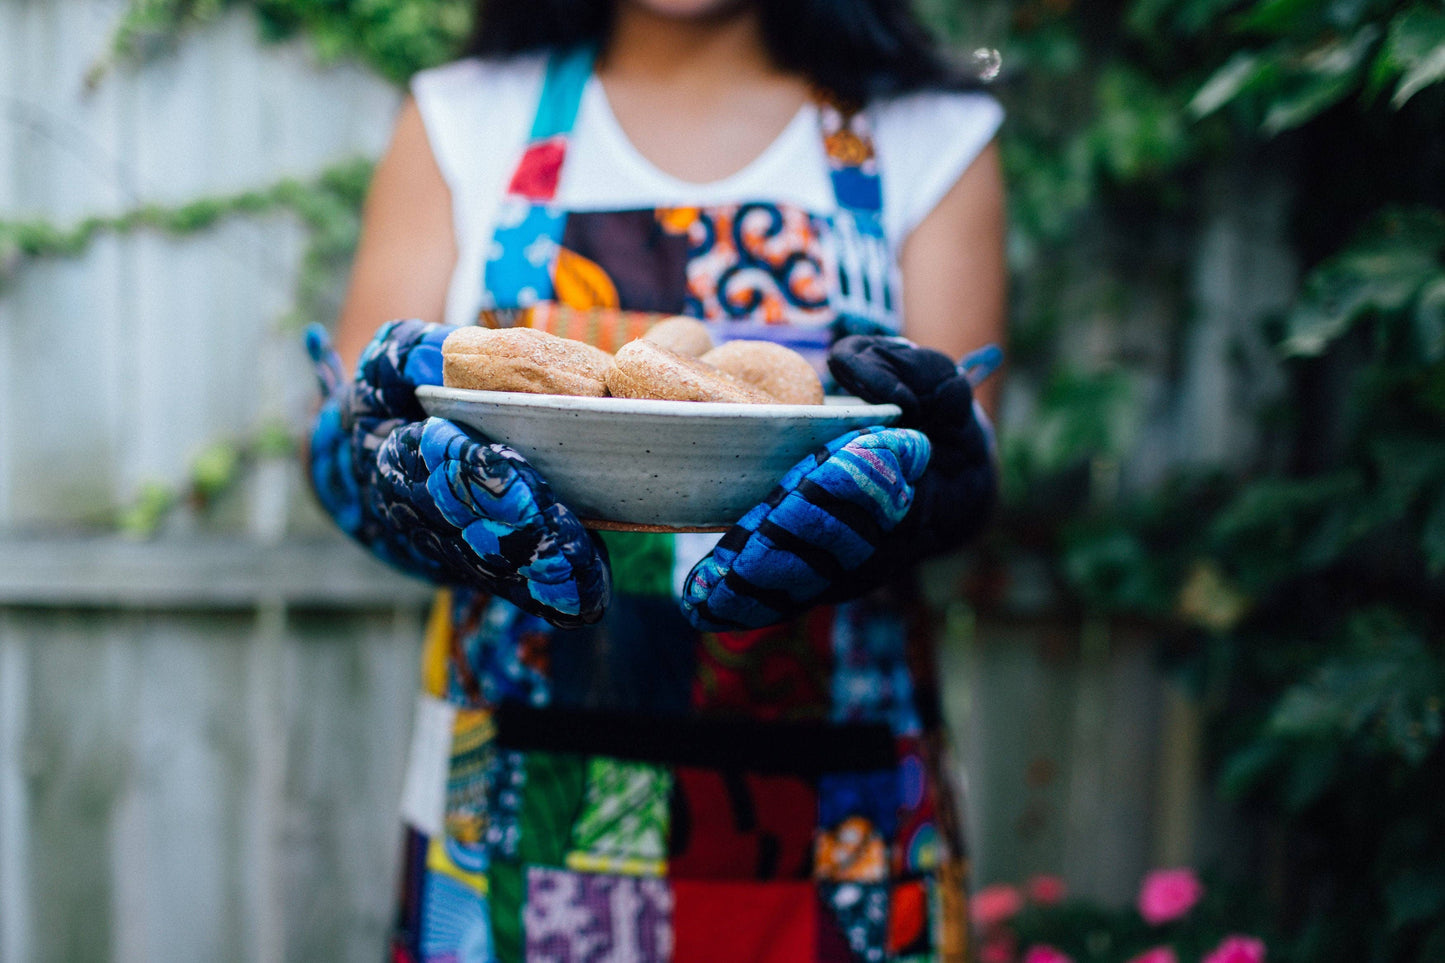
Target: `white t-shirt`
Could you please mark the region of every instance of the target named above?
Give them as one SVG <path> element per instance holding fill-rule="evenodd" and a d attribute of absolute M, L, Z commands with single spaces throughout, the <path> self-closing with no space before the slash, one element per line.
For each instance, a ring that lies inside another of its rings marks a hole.
<path fill-rule="evenodd" d="M 472 324 L 481 303 L 481 277 L 489 251 L 497 207 L 527 143 L 547 59 L 540 55 L 498 60 L 466 59 L 416 74 L 411 85 L 434 155 L 451 192 L 459 258 L 448 291 L 446 318 L 448 324 Z M 564 210 L 617 210 L 719 205 L 761 200 L 790 204 L 821 216 L 837 209 L 815 107 L 807 103 L 766 150 L 737 173 L 709 184 L 684 182 L 656 168 L 632 146 L 613 114 L 602 86 L 594 76 L 586 84 L 554 203 Z M 998 102 L 986 94 L 926 92 L 880 102 L 868 108 L 882 184 L 884 232 L 895 252 L 994 136 L 1004 116 Z"/>

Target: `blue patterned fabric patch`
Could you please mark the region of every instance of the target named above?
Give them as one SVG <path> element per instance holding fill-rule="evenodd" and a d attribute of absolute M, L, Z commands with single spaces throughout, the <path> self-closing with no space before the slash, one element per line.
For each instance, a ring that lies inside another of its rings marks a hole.
<path fill-rule="evenodd" d="M 493 963 L 494 957 L 486 899 L 450 874 L 428 871 L 425 879 L 421 919 L 420 950 L 423 963 Z"/>
<path fill-rule="evenodd" d="M 521 836 L 521 813 L 526 782 L 525 754 L 516 751 L 500 750 L 493 756 L 493 768 L 488 783 L 488 808 L 490 817 L 485 834 L 485 842 L 492 861 L 517 859 Z"/>
<path fill-rule="evenodd" d="M 493 241 L 494 247 L 503 252 L 512 252 L 514 256 L 491 259 L 485 265 L 484 308 L 513 305 L 525 307 L 554 298 L 552 272 L 566 224 L 566 213 L 544 205 L 527 203 L 523 198 L 505 198 L 498 210 L 498 219 Z"/>
<path fill-rule="evenodd" d="M 889 907 L 889 897 L 887 884 L 843 883 L 820 883 L 819 888 L 820 894 L 856 958 L 867 963 L 883 963 L 886 955 Z"/>
<path fill-rule="evenodd" d="M 914 701 L 914 690 L 906 658 L 906 627 L 898 613 L 865 600 L 838 606 L 834 626 L 833 717 L 835 721 L 886 721 L 898 736 L 916 736 L 923 728 Z"/>

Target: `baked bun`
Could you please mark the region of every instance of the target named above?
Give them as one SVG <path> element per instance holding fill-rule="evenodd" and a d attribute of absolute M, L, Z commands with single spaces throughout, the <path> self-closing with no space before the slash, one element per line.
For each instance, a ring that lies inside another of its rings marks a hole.
<path fill-rule="evenodd" d="M 664 319 L 651 326 L 643 336 L 644 339 L 690 357 L 699 357 L 713 349 L 713 341 L 705 325 L 691 317 L 677 316 Z"/>
<path fill-rule="evenodd" d="M 443 343 L 443 377 L 445 386 L 471 389 L 601 397 L 607 394 L 605 375 L 612 365 L 612 355 L 586 344 L 530 328 L 491 329 L 479 327 L 463 327 L 450 334 Z"/>
<path fill-rule="evenodd" d="M 773 342 L 753 340 L 732 340 L 702 355 L 701 360 L 767 393 L 778 403 L 820 405 L 824 403 L 824 392 L 820 378 L 806 359 L 795 351 Z"/>
<path fill-rule="evenodd" d="M 607 387 L 612 395 L 623 398 L 763 404 L 775 402 L 771 396 L 706 363 L 645 339 L 640 339 L 624 345 L 617 353 L 614 365 L 606 374 Z"/>

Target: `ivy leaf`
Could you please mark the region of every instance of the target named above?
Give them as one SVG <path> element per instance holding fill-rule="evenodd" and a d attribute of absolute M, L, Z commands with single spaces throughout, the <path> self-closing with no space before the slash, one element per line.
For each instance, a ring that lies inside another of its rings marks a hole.
<path fill-rule="evenodd" d="M 1434 281 L 1427 284 L 1420 294 L 1414 313 L 1414 327 L 1416 344 L 1422 360 L 1429 365 L 1445 359 L 1445 274 Z"/>
<path fill-rule="evenodd" d="M 1391 105 L 1398 109 L 1419 91 L 1435 83 L 1445 81 L 1445 13 L 1422 6 L 1414 6 L 1402 12 L 1391 21 L 1388 34 L 1376 62 L 1374 71 L 1377 81 L 1396 74 L 1403 74 L 1391 99 Z"/>
<path fill-rule="evenodd" d="M 1262 0 L 1237 20 L 1236 27 L 1241 31 L 1279 36 L 1312 32 L 1326 21 L 1331 8 L 1336 5 L 1330 0 Z"/>
<path fill-rule="evenodd" d="M 1418 92 L 1428 86 L 1445 80 L 1445 43 L 1442 43 L 1406 73 L 1391 100 L 1392 106 L 1399 108 Z"/>
<path fill-rule="evenodd" d="M 1371 611 L 1357 615 L 1350 623 L 1351 642 L 1347 651 L 1321 664 L 1308 678 L 1286 690 L 1266 724 L 1266 734 L 1292 741 L 1323 742 L 1338 748 L 1349 744 L 1356 753 L 1396 757 L 1415 767 L 1421 764 L 1439 743 L 1443 729 L 1440 702 L 1445 675 L 1435 656 L 1388 611 Z"/>
<path fill-rule="evenodd" d="M 1261 127 L 1270 136 L 1304 124 L 1341 100 L 1358 86 L 1362 69 L 1381 32 L 1378 26 L 1369 23 L 1348 40 L 1331 41 L 1313 49 L 1298 60 L 1287 73 L 1283 91 L 1272 100 Z"/>
<path fill-rule="evenodd" d="M 1286 319 L 1286 336 L 1280 348 L 1286 356 L 1311 356 L 1320 354 L 1367 312 L 1387 313 L 1401 310 L 1439 276 L 1439 253 L 1445 241 L 1445 213 L 1416 209 L 1390 212 L 1380 217 L 1348 248 L 1316 269 L 1306 281 L 1304 292 Z"/>
<path fill-rule="evenodd" d="M 239 451 L 235 445 L 227 442 L 213 442 L 195 457 L 190 466 L 190 484 L 192 496 L 204 502 L 212 500 L 229 487 L 238 475 L 241 460 Z"/>
<path fill-rule="evenodd" d="M 147 538 L 155 534 L 167 515 L 178 502 L 178 495 L 174 488 L 163 482 L 151 480 L 144 482 L 130 504 L 122 510 L 117 520 L 117 525 L 121 532 L 132 538 Z"/>
<path fill-rule="evenodd" d="M 1035 472 L 1045 474 L 1061 471 L 1092 457 L 1118 457 L 1133 443 L 1140 417 L 1137 381 L 1131 373 L 1117 370 L 1095 373 L 1062 370 L 1054 376 L 1041 394 L 1031 430 L 1027 435 L 1017 434 L 1006 440 L 1005 450 L 1008 460 L 1021 463 Z"/>
<path fill-rule="evenodd" d="M 1175 98 L 1140 72 L 1120 67 L 1114 67 L 1105 71 L 1097 84 L 1098 116 L 1091 134 L 1091 149 L 1103 168 L 1120 181 L 1126 182 L 1173 167 L 1187 152 L 1187 140 Z"/>
<path fill-rule="evenodd" d="M 1161 586 L 1157 576 L 1159 561 L 1134 533 L 1119 528 L 1104 531 L 1077 532 L 1070 537 L 1064 551 L 1063 568 L 1070 585 L 1089 603 L 1102 609 L 1157 613 L 1166 611 L 1169 604 L 1168 591 Z"/>
<path fill-rule="evenodd" d="M 1254 789 L 1287 753 L 1288 744 L 1281 740 L 1267 737 L 1250 742 L 1230 756 L 1223 766 L 1219 779 L 1221 791 L 1226 798 L 1240 799 Z"/>
<path fill-rule="evenodd" d="M 1223 13 L 1238 5 L 1236 0 L 1135 0 L 1126 13 L 1123 21 L 1130 34 L 1143 40 L 1169 42 L 1167 38 L 1159 35 L 1169 32 L 1185 36 L 1197 35 L 1212 27 Z"/>
<path fill-rule="evenodd" d="M 1222 555 L 1230 560 L 1243 590 L 1257 596 L 1279 579 L 1291 577 L 1318 564 L 1320 557 L 1329 560 L 1328 550 L 1321 543 L 1322 534 L 1340 507 L 1358 498 L 1365 485 L 1355 472 L 1341 472 L 1304 479 L 1265 478 L 1247 485 L 1215 517 L 1208 533 Z"/>
<path fill-rule="evenodd" d="M 1238 52 L 1201 85 L 1185 109 L 1196 119 L 1202 118 L 1216 111 L 1245 92 L 1259 85 L 1262 79 L 1273 70 L 1273 65 L 1266 62 L 1259 54 L 1250 52 Z"/>

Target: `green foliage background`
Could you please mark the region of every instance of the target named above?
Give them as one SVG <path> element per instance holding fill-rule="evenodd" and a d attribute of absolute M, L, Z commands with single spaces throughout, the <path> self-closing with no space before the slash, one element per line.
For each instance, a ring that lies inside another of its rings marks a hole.
<path fill-rule="evenodd" d="M 1210 768 L 1258 843 L 1231 861 L 1261 892 L 1273 958 L 1306 961 L 1445 961 L 1445 646 L 1445 108 L 1445 7 L 1437 0 L 1109 0 L 1083 7 L 1070 0 L 918 0 L 925 17 L 962 52 L 982 44 L 1001 49 L 1004 71 L 996 86 L 1011 115 L 1002 138 L 1012 200 L 1013 369 L 1042 386 L 1034 413 L 1005 437 L 1007 515 L 982 553 L 986 564 L 1029 552 L 1050 559 L 1058 588 L 1081 613 L 1147 619 L 1160 627 L 1161 655 L 1195 686 L 1210 714 Z M 1137 445 L 1141 374 L 1124 358 L 1090 370 L 1062 354 L 1060 334 L 1074 317 L 1166 279 L 1175 291 L 1173 340 L 1183 338 L 1193 308 L 1181 279 L 1202 228 L 1197 198 L 1214 177 L 1242 175 L 1291 183 L 1290 240 L 1306 272 L 1287 309 L 1250 320 L 1275 353 L 1285 391 L 1257 413 L 1261 449 L 1245 465 L 1191 466 L 1139 491 L 1112 482 Z M 447 58 L 469 27 L 470 4 L 456 0 L 136 0 L 89 79 L 163 53 L 189 30 L 239 6 L 252 10 L 266 38 L 306 37 L 322 59 L 356 58 L 394 81 Z M 0 262 L 77 253 L 99 231 L 203 229 L 220 218 L 279 208 L 293 210 L 313 233 L 297 301 L 298 318 L 328 318 L 327 282 L 355 244 L 356 212 L 369 167 L 362 163 L 262 192 L 68 227 L 0 222 Z M 1120 944 L 1080 936 L 1109 926 L 1107 912 L 1079 910 L 1079 926 L 1039 925 L 1078 959 L 1119 959 Z M 192 488 L 216 488 L 236 471 L 237 458 L 209 453 Z M 152 491 L 124 518 L 142 530 L 175 499 Z M 1098 304 L 1081 304 L 1075 279 L 1088 276 Z M 1110 238 L 1109 245 L 1079 246 L 1082 233 Z"/>

